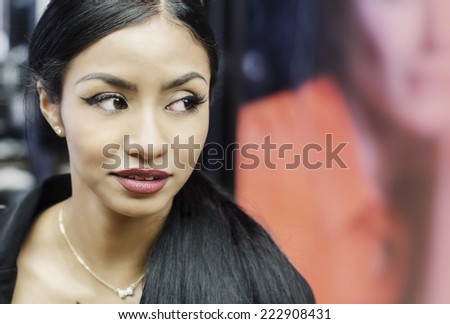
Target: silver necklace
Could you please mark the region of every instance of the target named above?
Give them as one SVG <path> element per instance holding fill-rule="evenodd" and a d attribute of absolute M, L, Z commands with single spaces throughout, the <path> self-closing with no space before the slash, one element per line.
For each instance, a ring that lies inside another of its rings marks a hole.
<path fill-rule="evenodd" d="M 59 212 L 59 227 L 61 232 L 71 251 L 77 260 L 83 267 L 87 272 L 91 274 L 94 278 L 108 288 L 115 292 L 122 300 L 129 296 L 134 296 L 134 291 L 137 286 L 145 277 L 145 273 L 140 276 L 137 280 L 132 283 L 125 289 L 116 288 L 106 282 L 95 273 L 86 263 L 80 256 L 73 246 L 68 237 L 65 230 L 63 223 L 63 208 L 61 208 Z"/>

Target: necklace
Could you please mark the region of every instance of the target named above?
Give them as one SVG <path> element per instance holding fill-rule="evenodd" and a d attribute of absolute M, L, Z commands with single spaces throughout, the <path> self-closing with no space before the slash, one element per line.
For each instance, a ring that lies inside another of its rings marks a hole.
<path fill-rule="evenodd" d="M 145 273 L 141 275 L 138 279 L 129 285 L 126 289 L 122 289 L 116 288 L 106 282 L 95 273 L 86 263 L 80 256 L 73 246 L 68 237 L 65 230 L 63 223 L 63 208 L 61 208 L 59 212 L 59 225 L 60 231 L 68 245 L 71 251 L 79 263 L 83 266 L 85 270 L 89 273 L 98 281 L 108 288 L 117 293 L 120 298 L 124 299 L 129 296 L 134 296 L 134 291 L 137 286 L 145 277 Z"/>

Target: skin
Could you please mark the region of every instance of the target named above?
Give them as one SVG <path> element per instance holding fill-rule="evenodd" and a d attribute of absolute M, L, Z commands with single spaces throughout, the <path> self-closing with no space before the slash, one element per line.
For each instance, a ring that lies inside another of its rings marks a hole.
<path fill-rule="evenodd" d="M 105 281 L 116 287 L 125 288 L 143 273 L 149 250 L 169 211 L 175 194 L 181 189 L 193 171 L 190 161 L 197 160 L 207 135 L 209 115 L 209 92 L 210 68 L 206 52 L 192 37 L 187 28 L 163 16 L 153 17 L 149 22 L 124 28 L 101 39 L 79 54 L 71 63 L 64 76 L 62 96 L 59 104 L 51 101 L 41 84 L 37 84 L 42 113 L 52 127 L 59 126 L 63 130 L 59 136 L 66 138 L 69 151 L 73 197 L 44 211 L 34 225 L 19 256 L 19 272 L 13 302 L 84 303 L 138 303 L 143 288 L 139 286 L 134 297 L 123 300 L 92 277 L 77 261 L 69 249 L 58 228 L 58 215 L 62 207 L 64 214 L 64 225 L 70 241 L 87 264 Z M 168 161 L 162 169 L 171 175 L 163 190 L 153 194 L 138 194 L 127 191 L 110 172 L 143 166 L 161 165 L 162 161 Z M 102 153 L 104 145 L 117 144 L 121 147 L 116 153 L 129 159 L 129 166 L 123 162 L 112 171 L 101 168 L 102 163 L 112 164 Z M 176 136 L 185 144 L 192 135 L 199 149 L 193 151 L 181 150 L 177 159 L 186 168 L 178 168 L 174 150 L 163 148 L 163 144 L 173 144 Z M 121 99 L 107 99 L 94 104 L 85 100 L 101 93 L 113 94 Z M 98 72 L 133 85 L 129 87 L 112 85 L 102 77 L 98 78 Z M 142 145 L 143 151 L 124 147 L 124 135 L 130 135 L 130 143 Z M 184 78 L 183 84 L 168 88 L 169 83 Z M 201 97 L 197 106 L 188 101 L 194 95 Z M 150 143 L 154 150 L 147 149 Z"/>
<path fill-rule="evenodd" d="M 414 174 L 424 174 L 423 166 L 416 163 L 417 152 L 424 152 L 417 159 L 428 160 L 428 175 L 432 180 L 434 187 L 429 199 L 429 211 L 426 216 L 426 225 L 422 222 L 418 229 L 427 240 L 422 246 L 418 237 L 412 237 L 420 244 L 411 252 L 416 254 L 415 263 L 408 265 L 408 269 L 419 269 L 417 277 L 413 278 L 412 289 L 407 297 L 409 302 L 421 302 L 446 303 L 450 302 L 450 281 L 447 276 L 450 271 L 447 248 L 450 244 L 447 231 L 450 225 L 448 215 L 450 208 L 448 197 L 450 193 L 448 165 L 450 158 L 450 147 L 448 143 L 450 124 L 450 16 L 450 2 L 445 0 L 403 0 L 391 1 L 351 0 L 352 8 L 356 24 L 355 41 L 347 43 L 348 71 L 353 92 L 361 94 L 360 99 L 350 95 L 349 101 L 357 108 L 354 109 L 362 150 L 366 155 L 377 159 L 366 159 L 365 166 L 381 185 L 385 180 L 381 177 L 391 177 L 393 172 L 403 172 L 407 169 Z M 388 148 L 393 139 L 385 137 L 388 127 L 393 127 L 408 137 L 413 151 L 404 150 L 391 153 Z M 357 113 L 363 111 L 362 107 L 372 109 L 372 116 L 377 115 L 384 123 L 382 129 L 376 129 Z M 409 161 L 396 169 L 391 168 L 399 156 L 410 157 Z M 428 140 L 428 148 L 424 149 L 415 144 L 422 140 Z M 421 249 L 425 249 L 424 255 L 419 257 Z M 429 148 L 433 148 L 432 153 L 428 155 Z M 430 192 L 421 192 L 425 197 Z"/>
<path fill-rule="evenodd" d="M 450 126 L 450 111 L 447 106 L 450 101 L 450 32 L 450 2 L 445 0 L 401 0 L 391 1 L 351 0 L 362 36 L 358 45 L 351 45 L 349 54 L 351 58 L 350 71 L 353 76 L 355 87 L 369 98 L 371 102 L 401 125 L 415 132 L 428 136 L 442 136 Z"/>

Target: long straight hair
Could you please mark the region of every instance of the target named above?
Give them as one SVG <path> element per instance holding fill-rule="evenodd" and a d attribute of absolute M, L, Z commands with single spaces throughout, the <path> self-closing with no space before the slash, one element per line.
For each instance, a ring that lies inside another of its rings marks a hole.
<path fill-rule="evenodd" d="M 142 301 L 148 303 L 314 303 L 313 293 L 304 279 L 289 262 L 264 229 L 240 209 L 233 201 L 198 171 L 194 171 L 186 184 L 176 196 L 170 213 L 150 255 L 148 273 Z"/>
<path fill-rule="evenodd" d="M 307 283 L 297 272 L 263 229 L 237 207 L 235 203 L 207 180 L 199 171 L 194 171 L 185 185 L 175 197 L 173 206 L 157 239 L 150 252 L 147 268 L 147 274 L 141 302 L 147 303 L 314 303 L 313 295 Z M 38 24 L 33 35 L 29 55 L 29 63 L 34 82 L 41 82 L 50 98 L 55 103 L 60 103 L 62 87 L 62 77 L 69 64 L 79 53 L 99 39 L 121 28 L 146 21 L 158 15 L 164 14 L 189 29 L 194 38 L 205 50 L 208 56 L 211 72 L 211 90 L 215 82 L 218 68 L 218 51 L 212 30 L 206 18 L 206 13 L 199 0 L 110 0 L 106 1 L 86 0 L 53 0 Z"/>

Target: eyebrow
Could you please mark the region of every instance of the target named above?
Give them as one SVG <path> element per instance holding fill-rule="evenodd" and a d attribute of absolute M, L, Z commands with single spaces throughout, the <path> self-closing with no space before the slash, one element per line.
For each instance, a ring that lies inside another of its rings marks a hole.
<path fill-rule="evenodd" d="M 169 90 L 183 85 L 194 79 L 198 78 L 202 80 L 207 84 L 207 82 L 205 78 L 200 74 L 196 72 L 190 72 L 178 78 L 163 86 L 162 90 Z"/>
<path fill-rule="evenodd" d="M 100 80 L 113 86 L 133 91 L 137 91 L 138 88 L 137 85 L 114 76 L 106 73 L 92 73 L 85 76 L 78 80 L 75 84 L 79 84 L 79 83 L 90 80 Z"/>
<path fill-rule="evenodd" d="M 104 73 L 92 73 L 85 76 L 78 80 L 75 84 L 78 84 L 85 81 L 94 80 L 100 80 L 111 85 L 119 87 L 125 89 L 133 91 L 137 91 L 138 87 L 134 84 L 125 80 L 121 79 L 110 74 Z M 198 78 L 202 80 L 207 83 L 206 79 L 200 74 L 196 72 L 190 72 L 174 80 L 167 84 L 162 87 L 163 90 L 169 90 L 183 85 L 194 79 Z"/>

